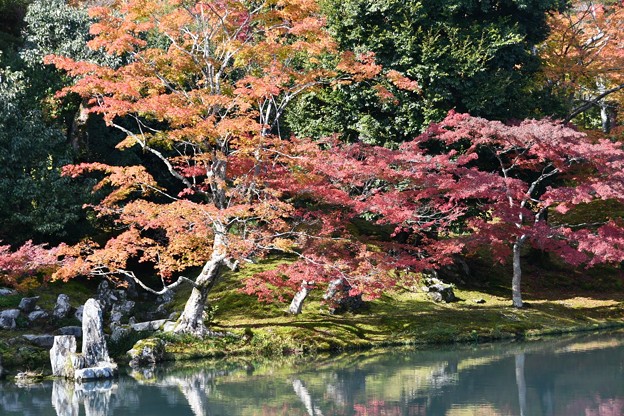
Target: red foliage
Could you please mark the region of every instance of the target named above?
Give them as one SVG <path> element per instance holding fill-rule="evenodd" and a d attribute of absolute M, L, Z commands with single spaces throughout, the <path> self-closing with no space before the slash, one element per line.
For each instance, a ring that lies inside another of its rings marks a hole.
<path fill-rule="evenodd" d="M 9 245 L 0 246 L 0 283 L 3 285 L 20 289 L 21 280 L 25 277 L 33 276 L 42 273 L 45 280 L 50 278 L 52 272 L 57 266 L 57 254 L 56 249 L 50 249 L 43 245 L 34 245 L 32 241 L 28 241 L 14 252 Z"/>
<path fill-rule="evenodd" d="M 522 235 L 536 248 L 556 252 L 572 265 L 584 263 L 591 265 L 600 262 L 618 262 L 624 259 L 624 231 L 620 224 L 612 221 L 601 224 L 568 224 L 560 214 L 556 221 L 548 221 L 549 213 L 566 213 L 577 205 L 597 200 L 624 200 L 624 153 L 620 144 L 605 140 L 588 140 L 584 134 L 560 123 L 547 120 L 526 120 L 514 126 L 451 112 L 445 120 L 430 127 L 420 140 L 436 141 L 444 146 L 446 154 L 458 153 L 458 162 L 464 158 L 474 160 L 456 173 L 463 175 L 482 175 L 474 189 L 456 188 L 451 197 L 459 204 L 472 203 L 480 212 L 468 218 L 466 224 L 470 235 L 462 239 L 469 245 L 488 245 L 501 262 L 508 259 L 511 247 Z M 482 192 L 475 193 L 477 186 Z"/>

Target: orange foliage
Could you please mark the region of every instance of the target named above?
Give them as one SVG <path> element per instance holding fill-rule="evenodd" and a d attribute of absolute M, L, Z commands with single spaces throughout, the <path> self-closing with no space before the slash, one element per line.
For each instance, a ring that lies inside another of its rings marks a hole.
<path fill-rule="evenodd" d="M 580 100 L 590 100 L 606 90 L 624 85 L 624 4 L 618 2 L 607 5 L 594 1 L 577 0 L 569 10 L 554 14 L 549 18 L 551 33 L 539 50 L 545 64 L 544 74 L 549 83 Z M 619 90 L 610 95 L 608 99 L 624 102 L 624 90 Z"/>

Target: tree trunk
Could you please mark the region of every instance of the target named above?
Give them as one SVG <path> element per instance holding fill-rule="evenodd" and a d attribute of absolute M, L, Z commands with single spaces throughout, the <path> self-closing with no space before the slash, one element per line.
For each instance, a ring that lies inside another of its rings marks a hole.
<path fill-rule="evenodd" d="M 189 298 L 186 302 L 184 310 L 179 319 L 174 330 L 175 333 L 187 333 L 202 337 L 207 335 L 208 331 L 203 320 L 203 313 L 206 303 L 208 293 L 208 289 L 205 287 L 194 287 Z"/>
<path fill-rule="evenodd" d="M 83 99 L 72 121 L 68 134 L 70 143 L 76 155 L 83 156 L 87 154 L 89 150 L 87 126 L 89 115 L 88 99 Z"/>
<path fill-rule="evenodd" d="M 521 260 L 520 256 L 521 250 L 527 237 L 526 235 L 523 235 L 517 239 L 513 246 L 513 267 L 512 290 L 512 298 L 513 306 L 517 308 L 523 308 L 523 303 L 521 293 L 521 279 L 522 275 L 521 264 Z"/>
<path fill-rule="evenodd" d="M 298 292 L 294 296 L 288 309 L 289 314 L 297 315 L 301 313 L 304 301 L 309 293 L 308 282 L 303 281 L 301 287 Z"/>
<path fill-rule="evenodd" d="M 225 256 L 217 253 L 212 255 L 211 261 L 208 261 L 195 281 L 196 285 L 193 289 L 190 296 L 180 317 L 177 322 L 173 332 L 178 333 L 191 334 L 200 337 L 208 336 L 211 333 L 204 324 L 203 314 L 206 304 L 208 294 L 220 276 L 221 274 L 221 268 L 225 260 Z"/>

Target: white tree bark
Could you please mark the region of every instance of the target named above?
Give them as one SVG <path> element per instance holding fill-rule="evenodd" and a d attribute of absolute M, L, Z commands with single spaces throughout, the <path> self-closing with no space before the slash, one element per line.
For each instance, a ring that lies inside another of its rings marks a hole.
<path fill-rule="evenodd" d="M 297 315 L 301 313 L 304 301 L 309 293 L 308 282 L 303 281 L 300 289 L 294 296 L 288 309 L 289 314 Z"/>
<path fill-rule="evenodd" d="M 523 304 L 521 290 L 521 280 L 522 276 L 521 261 L 520 253 L 521 255 L 521 250 L 527 238 L 528 237 L 525 235 L 520 236 L 513 245 L 513 267 L 512 290 L 512 302 L 514 307 L 518 308 L 522 308 Z"/>
<path fill-rule="evenodd" d="M 213 253 L 210 260 L 205 264 L 201 272 L 195 281 L 195 285 L 180 317 L 174 329 L 174 333 L 182 333 L 191 334 L 199 337 L 203 337 L 210 334 L 210 332 L 205 325 L 203 319 L 203 314 L 207 299 L 208 294 L 220 276 L 222 267 L 225 263 L 226 259 L 226 255 L 225 230 L 218 229 L 213 245 Z"/>

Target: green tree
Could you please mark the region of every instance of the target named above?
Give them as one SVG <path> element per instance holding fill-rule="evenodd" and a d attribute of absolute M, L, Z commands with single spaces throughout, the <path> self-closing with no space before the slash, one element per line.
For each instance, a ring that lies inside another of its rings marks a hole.
<path fill-rule="evenodd" d="M 38 0 L 31 2 L 13 0 L 0 2 L 1 21 L 6 23 L 0 36 L 4 41 L 0 59 L 0 239 L 15 245 L 30 239 L 41 241 L 56 241 L 84 231 L 78 229 L 79 220 L 84 217 L 81 208 L 86 199 L 86 188 L 59 175 L 61 167 L 75 160 L 68 138 L 72 119 L 78 104 L 56 107 L 49 99 L 55 91 L 67 82 L 55 69 L 43 65 L 43 56 L 52 52 L 59 52 L 85 59 L 95 54 L 86 48 L 89 20 L 86 12 L 69 6 L 62 0 Z M 62 116 L 69 117 L 69 123 Z"/>
<path fill-rule="evenodd" d="M 0 68 L 0 239 L 9 243 L 18 244 L 30 239 L 42 241 L 58 239 L 67 235 L 71 228 L 70 224 L 76 223 L 80 217 L 81 193 L 77 185 L 60 176 L 60 167 L 71 161 L 64 134 L 57 127 L 46 122 L 40 109 L 33 103 L 29 94 L 28 81 L 21 72 Z"/>
<path fill-rule="evenodd" d="M 412 138 L 431 122 L 441 120 L 451 108 L 491 119 L 523 118 L 533 114 L 540 106 L 533 78 L 539 69 L 539 61 L 533 52 L 534 45 L 547 37 L 546 15 L 548 11 L 562 7 L 564 2 L 557 0 L 497 0 L 489 1 L 455 0 L 444 2 L 429 0 L 327 0 L 324 6 L 329 25 L 341 47 L 358 52 L 374 52 L 378 63 L 388 70 L 395 70 L 418 82 L 421 92 L 400 91 L 388 85 L 395 99 L 380 98 L 379 92 L 366 83 L 344 85 L 306 95 L 289 112 L 288 121 L 292 130 L 298 134 L 321 136 L 338 131 L 344 132 L 348 139 L 385 143 L 401 141 Z M 310 124 L 306 112 L 311 112 L 321 121 L 317 124 Z"/>

